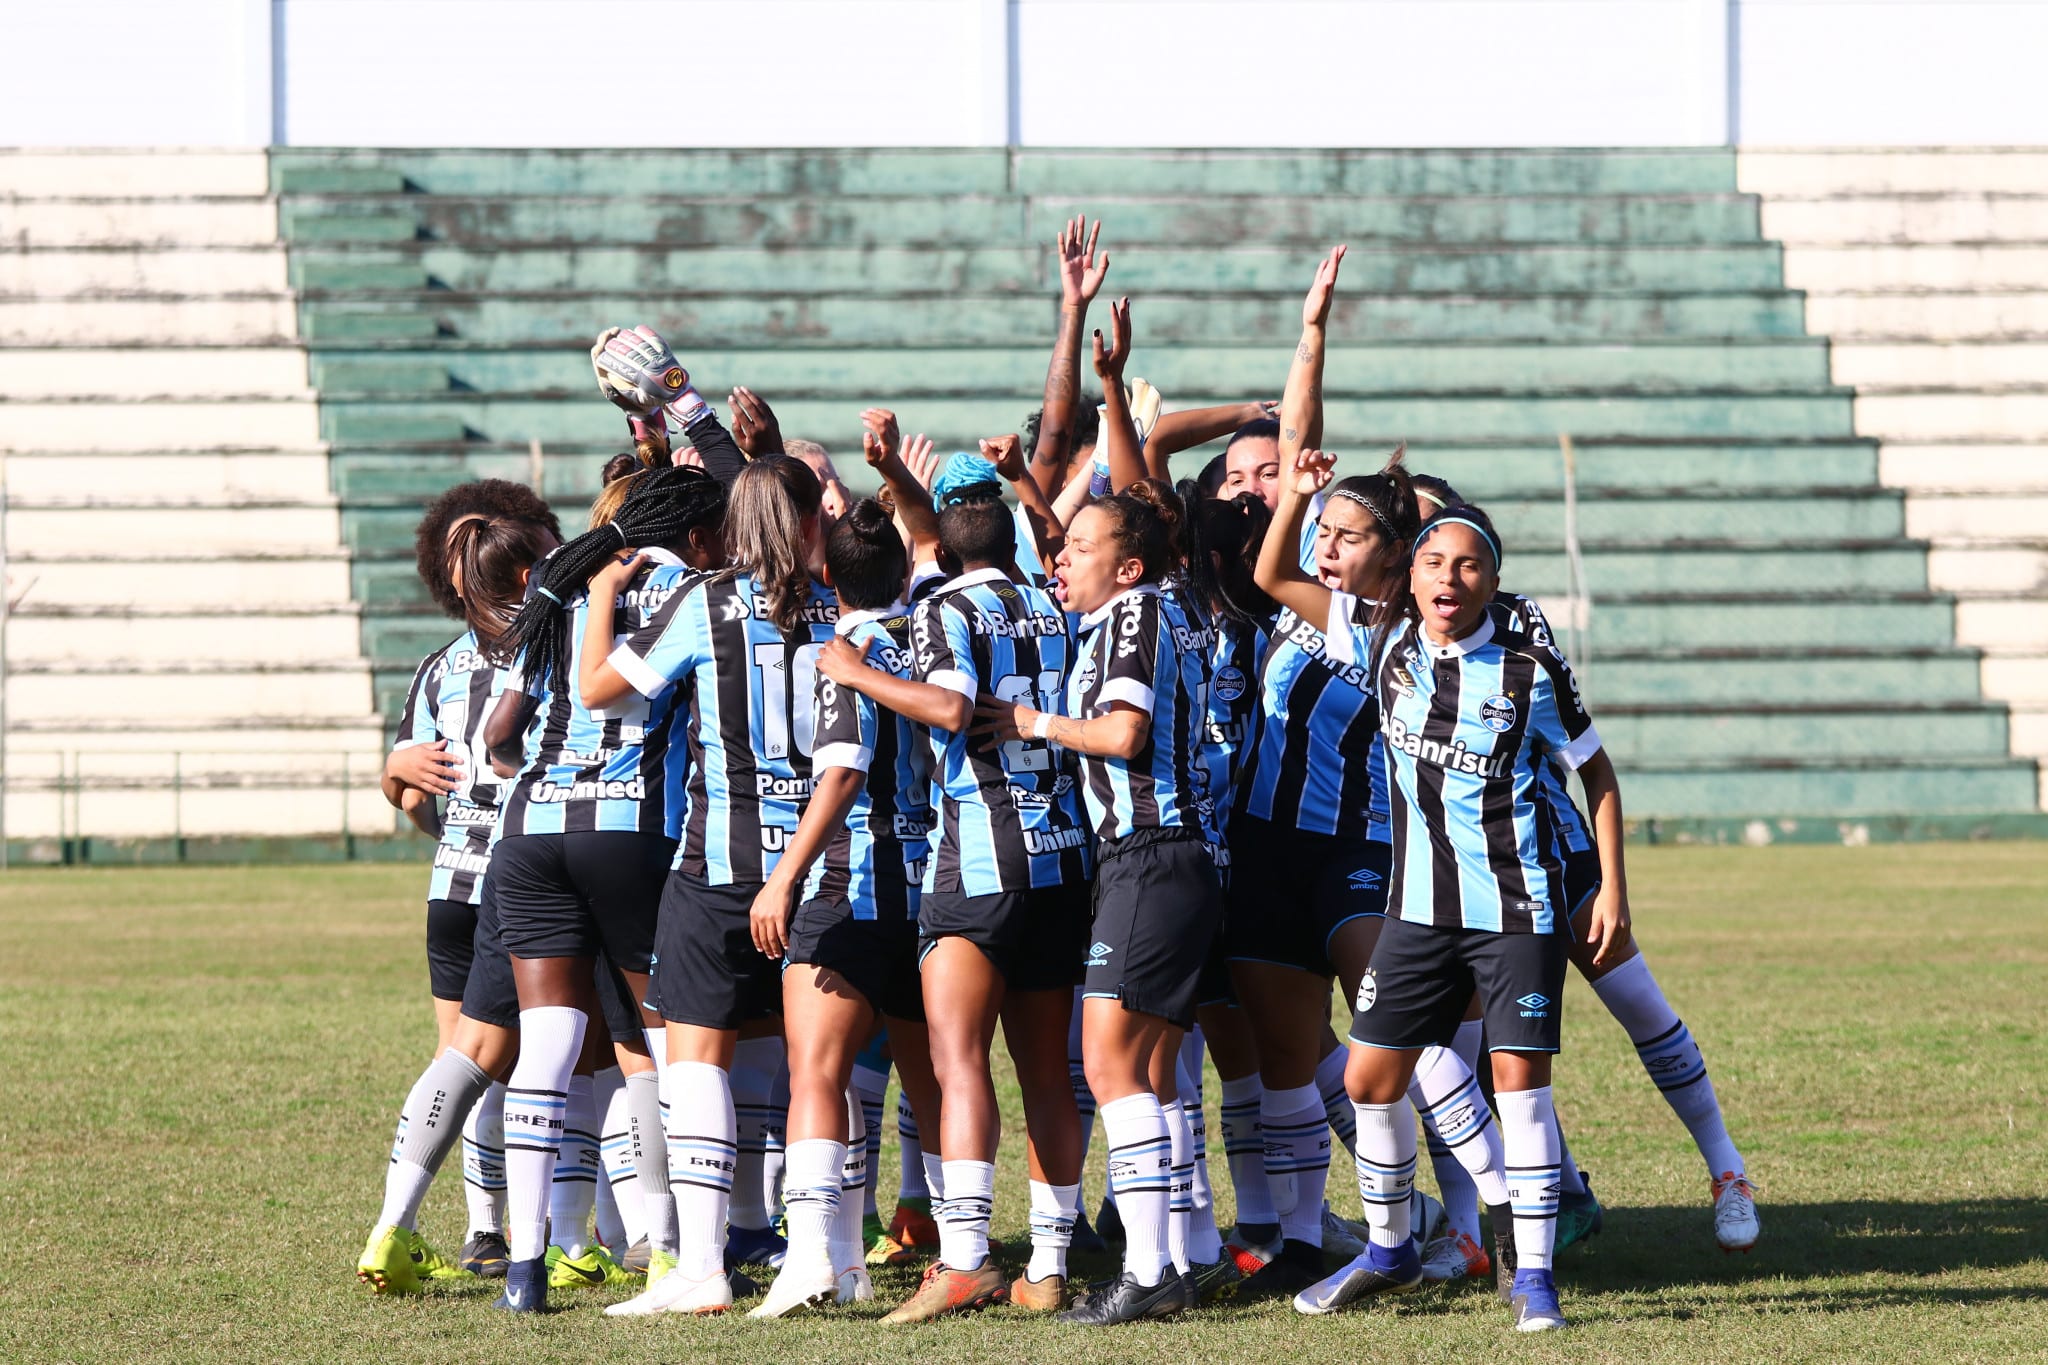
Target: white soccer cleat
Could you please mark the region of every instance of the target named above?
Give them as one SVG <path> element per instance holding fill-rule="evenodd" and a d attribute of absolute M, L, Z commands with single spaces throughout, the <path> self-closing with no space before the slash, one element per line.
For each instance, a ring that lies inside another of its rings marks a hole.
<path fill-rule="evenodd" d="M 816 1307 L 837 1301 L 839 1278 L 827 1265 L 807 1267 L 786 1260 L 784 1266 L 769 1287 L 763 1302 L 748 1314 L 749 1318 L 766 1319 L 779 1318 L 802 1309 Z"/>
<path fill-rule="evenodd" d="M 835 1300 L 840 1305 L 873 1301 L 875 1293 L 869 1272 L 864 1265 L 856 1265 L 837 1274 Z"/>
<path fill-rule="evenodd" d="M 667 1313 L 710 1315 L 727 1312 L 734 1302 L 730 1281 L 722 1270 L 700 1278 L 693 1278 L 678 1267 L 669 1271 L 655 1284 L 633 1299 L 608 1306 L 604 1311 L 609 1316 L 646 1316 Z"/>
<path fill-rule="evenodd" d="M 1744 1173 L 1726 1172 L 1713 1181 L 1714 1228 L 1717 1243 L 1723 1250 L 1748 1252 L 1760 1237 L 1760 1222 L 1755 1203 L 1755 1190 Z"/>
<path fill-rule="evenodd" d="M 1484 1278 L 1492 1274 L 1491 1259 L 1487 1251 L 1471 1237 L 1454 1229 L 1448 1229 L 1424 1247 L 1422 1258 L 1422 1274 L 1425 1281 L 1441 1283 L 1468 1278 Z"/>

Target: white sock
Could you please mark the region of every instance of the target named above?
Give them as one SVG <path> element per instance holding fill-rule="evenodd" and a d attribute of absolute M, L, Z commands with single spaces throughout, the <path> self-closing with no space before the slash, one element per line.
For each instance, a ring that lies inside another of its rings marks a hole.
<path fill-rule="evenodd" d="M 1177 1095 L 1161 1102 L 1161 1108 L 1169 1139 L 1170 1163 L 1170 1182 L 1167 1227 L 1167 1249 L 1170 1262 L 1177 1273 L 1189 1271 L 1189 1242 L 1193 1205 L 1193 1141 L 1185 1110 Z"/>
<path fill-rule="evenodd" d="M 1226 1162 L 1234 1190 L 1237 1221 L 1241 1225 L 1277 1225 L 1279 1216 L 1273 1205 L 1272 1191 L 1265 1169 L 1264 1141 L 1260 1115 L 1263 1087 L 1257 1072 L 1221 1082 L 1220 1128 L 1225 1148 Z"/>
<path fill-rule="evenodd" d="M 677 1213 L 669 1184 L 666 1137 L 659 1097 L 659 1071 L 651 1069 L 633 1074 L 625 1082 L 628 1128 L 628 1152 L 637 1174 L 636 1182 L 651 1250 L 675 1254 L 677 1241 Z"/>
<path fill-rule="evenodd" d="M 1067 1274 L 1067 1257 L 1079 1209 L 1080 1184 L 1055 1186 L 1032 1179 L 1029 1183 L 1031 1256 L 1025 1272 L 1027 1278 L 1034 1281 Z"/>
<path fill-rule="evenodd" d="M 569 1256 L 580 1256 L 588 1249 L 593 1210 L 602 1178 L 592 1076 L 574 1075 L 568 1083 L 562 1142 L 553 1168 L 549 1214 L 551 1241 Z"/>
<path fill-rule="evenodd" d="M 947 1196 L 934 1206 L 940 1232 L 940 1260 L 952 1269 L 971 1270 L 978 1268 L 987 1260 L 995 1165 L 986 1161 L 945 1161 L 943 1181 Z"/>
<path fill-rule="evenodd" d="M 645 1203 L 638 1181 L 638 1167 L 633 1158 L 631 1124 L 625 1080 L 617 1065 L 599 1069 L 593 1077 L 594 1100 L 601 1116 L 599 1149 L 604 1178 L 598 1187 L 597 1220 L 600 1241 L 620 1255 L 648 1233 Z"/>
<path fill-rule="evenodd" d="M 1329 1121 L 1316 1086 L 1310 1085 L 1284 1090 L 1264 1089 L 1261 1099 L 1261 1122 L 1266 1153 L 1266 1170 L 1284 1238 L 1321 1246 L 1322 1237 L 1322 1209 L 1330 1159 L 1331 1137 Z"/>
<path fill-rule="evenodd" d="M 835 1140 L 814 1138 L 797 1140 L 788 1146 L 785 1190 L 788 1226 L 788 1252 L 785 1271 L 830 1269 L 832 1265 L 831 1245 L 837 1213 L 843 1194 L 842 1177 L 849 1145 Z"/>
<path fill-rule="evenodd" d="M 736 1119 L 726 1071 L 708 1063 L 674 1062 L 668 1067 L 664 1108 L 669 1151 L 670 1182 L 678 1213 L 678 1270 L 695 1280 L 722 1271 L 729 1207 L 737 1161 Z"/>
<path fill-rule="evenodd" d="M 463 1174 L 470 1233 L 502 1233 L 506 1184 L 504 1166 L 504 1085 L 492 1082 L 472 1108 L 463 1130 Z"/>
<path fill-rule="evenodd" d="M 863 1190 L 863 1217 L 879 1217 L 877 1178 L 888 1075 L 857 1064 L 852 1071 L 851 1086 L 859 1098 L 866 1135 L 865 1152 L 868 1177 Z"/>
<path fill-rule="evenodd" d="M 1345 1072 L 1348 1065 L 1349 1049 L 1341 1043 L 1319 1061 L 1315 1074 L 1315 1084 L 1330 1126 L 1337 1140 L 1349 1154 L 1355 1153 L 1355 1112 L 1345 1084 Z"/>
<path fill-rule="evenodd" d="M 642 1028 L 643 1036 L 649 1049 L 650 1055 L 655 1064 L 655 1072 L 658 1084 L 661 1077 L 665 1074 L 668 1063 L 666 1044 L 666 1030 L 665 1026 L 654 1028 Z"/>
<path fill-rule="evenodd" d="M 1416 1163 L 1416 1119 L 1411 1103 L 1405 1098 L 1389 1105 L 1356 1104 L 1354 1108 L 1357 1142 L 1355 1162 L 1359 1190 L 1372 1245 L 1399 1249 L 1411 1238 L 1411 1205 Z"/>
<path fill-rule="evenodd" d="M 1188 1064 L 1189 1051 L 1183 1046 L 1178 1077 L 1181 1089 L 1179 1097 L 1192 1142 L 1191 1196 L 1192 1206 L 1187 1237 L 1187 1255 L 1196 1263 L 1211 1264 L 1220 1258 L 1222 1251 L 1221 1237 L 1214 1218 L 1213 1196 L 1207 1164 L 1206 1124 L 1198 1073 L 1189 1073 Z M 1199 1030 L 1190 1032 L 1200 1046 Z"/>
<path fill-rule="evenodd" d="M 920 1156 L 920 1164 L 924 1177 L 924 1183 L 929 1191 L 929 1201 L 934 1212 L 945 1197 L 946 1189 L 943 1157 L 938 1154 L 923 1152 Z"/>
<path fill-rule="evenodd" d="M 782 1208 L 782 1190 L 786 1157 L 787 1123 L 790 1100 L 789 1077 L 785 1053 L 783 1062 L 779 1065 L 771 1084 L 767 1120 L 764 1130 L 764 1145 L 762 1179 L 763 1200 L 768 1211 L 771 1225 Z"/>
<path fill-rule="evenodd" d="M 1108 1181 L 1127 1235 L 1124 1267 L 1142 1286 L 1158 1285 L 1169 1259 L 1168 1227 L 1172 1180 L 1172 1141 L 1158 1097 L 1148 1092 L 1140 1092 L 1100 1105 L 1108 1154 Z"/>
<path fill-rule="evenodd" d="M 447 1154 L 459 1142 L 469 1114 L 489 1086 L 489 1079 L 472 1060 L 450 1047 L 426 1067 L 407 1096 L 399 1118 L 385 1184 L 385 1199 L 377 1224 L 415 1228 L 420 1203 Z"/>
<path fill-rule="evenodd" d="M 1551 1088 L 1545 1087 L 1523 1091 L 1496 1091 L 1505 1148 L 1508 1191 L 1514 1217 L 1514 1237 L 1519 1269 L 1551 1269 L 1558 1207 L 1558 1149 Z"/>
<path fill-rule="evenodd" d="M 1411 1079 L 1408 1097 L 1422 1117 L 1429 1133 L 1433 1162 L 1441 1149 L 1444 1159 L 1436 1163 L 1438 1182 L 1452 1227 L 1477 1241 L 1481 1240 L 1478 1206 L 1508 1202 L 1501 1138 L 1478 1079 L 1453 1050 L 1434 1046 L 1423 1050 Z"/>
<path fill-rule="evenodd" d="M 1692 1136 L 1713 1177 L 1746 1172 L 1743 1159 L 1730 1138 L 1702 1054 L 1685 1026 L 1669 1005 L 1643 957 L 1639 955 L 1593 982 L 1593 989 L 1630 1038 L 1646 1071 Z"/>
<path fill-rule="evenodd" d="M 931 1200 L 935 1192 L 928 1182 L 927 1173 L 932 1164 L 924 1154 L 916 1119 L 907 1095 L 899 1090 L 897 1101 L 897 1123 L 899 1135 L 899 1181 L 898 1202 L 913 1199 Z"/>
<path fill-rule="evenodd" d="M 771 1128 L 775 1126 L 773 1096 L 776 1075 L 783 1061 L 783 1040 L 773 1037 L 740 1040 L 736 1045 L 730 1077 L 731 1097 L 737 1125 L 737 1152 L 729 1214 L 732 1227 L 763 1230 L 771 1224 L 772 1214 L 767 1165 Z"/>
<path fill-rule="evenodd" d="M 871 1188 L 868 1133 L 864 1099 L 850 1087 L 846 1094 L 848 1137 L 842 1161 L 840 1195 L 832 1229 L 830 1246 L 831 1264 L 836 1272 L 865 1265 L 865 1246 L 863 1234 L 863 1195 Z"/>
<path fill-rule="evenodd" d="M 508 1193 L 507 1240 L 511 1261 L 530 1261 L 546 1252 L 546 1229 L 553 1174 L 564 1133 L 571 1073 L 582 1048 L 587 1019 L 582 1011 L 567 1007 L 541 1007 L 520 1010 L 520 1052 L 507 1086 L 504 1117 Z"/>

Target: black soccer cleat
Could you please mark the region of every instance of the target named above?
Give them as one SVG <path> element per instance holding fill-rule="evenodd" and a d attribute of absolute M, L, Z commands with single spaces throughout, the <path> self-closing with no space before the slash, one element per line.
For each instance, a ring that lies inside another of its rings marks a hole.
<path fill-rule="evenodd" d="M 1142 1286 L 1128 1271 L 1105 1288 L 1087 1295 L 1073 1307 L 1059 1314 L 1057 1321 L 1090 1325 L 1105 1326 L 1176 1315 L 1189 1308 L 1189 1286 L 1186 1278 L 1168 1267 L 1157 1286 Z"/>

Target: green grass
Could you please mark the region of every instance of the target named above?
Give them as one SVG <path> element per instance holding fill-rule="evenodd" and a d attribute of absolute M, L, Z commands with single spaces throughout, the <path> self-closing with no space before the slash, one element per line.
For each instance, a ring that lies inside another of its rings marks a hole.
<path fill-rule="evenodd" d="M 2048 1196 L 2042 984 L 2048 977 L 2048 846 L 2016 844 L 1632 851 L 1638 929 L 1674 1003 L 1703 1042 L 1735 1133 L 1761 1186 L 1765 1240 L 1751 1257 L 1722 1257 L 1710 1240 L 1705 1171 L 1618 1032 L 1582 984 L 1572 986 L 1558 1095 L 1575 1149 L 1609 1208 L 1606 1233 L 1559 1263 L 1572 1330 L 1561 1339 L 1517 1340 L 1496 1301 L 1479 1291 L 1425 1293 L 1393 1307 L 1310 1321 L 1277 1304 L 1237 1307 L 1098 1336 L 1004 1311 L 897 1333 L 868 1321 L 912 1287 L 907 1272 L 881 1277 L 876 1309 L 788 1323 L 604 1319 L 592 1295 L 539 1322 L 492 1314 L 485 1287 L 373 1302 L 352 1277 L 353 1261 L 376 1207 L 395 1109 L 432 1045 L 421 938 L 419 867 L 16 871 L 0 881 L 0 1217 L 10 1234 L 0 1289 L 0 1359 L 44 1361 L 845 1360 L 1841 1360 L 2041 1358 L 2048 1334 Z M 996 1229 L 1021 1246 L 1025 1213 L 1017 1142 L 1006 1145 Z M 424 1229 L 445 1247 L 461 1240 L 460 1192 L 452 1170 L 429 1200 Z M 1356 1192 L 1340 1162 L 1330 1185 L 1338 1208 L 1356 1214 Z M 1220 1150 L 1211 1168 L 1228 1201 Z"/>

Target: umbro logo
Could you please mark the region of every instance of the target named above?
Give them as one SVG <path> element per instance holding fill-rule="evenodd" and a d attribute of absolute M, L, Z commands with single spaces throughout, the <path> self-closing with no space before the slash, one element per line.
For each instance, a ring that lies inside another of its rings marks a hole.
<path fill-rule="evenodd" d="M 1521 1018 L 1548 1018 L 1548 1007 L 1552 1002 L 1544 995 L 1533 992 L 1516 999 L 1515 1003 L 1523 1007 Z"/>
<path fill-rule="evenodd" d="M 1083 965 L 1091 967 L 1106 965 L 1108 957 L 1114 952 L 1113 947 L 1097 940 L 1088 950 L 1088 957 Z"/>
<path fill-rule="evenodd" d="M 1382 882 L 1381 874 L 1369 868 L 1361 868 L 1349 873 L 1348 880 L 1350 888 L 1355 891 L 1370 891 L 1378 888 Z"/>

